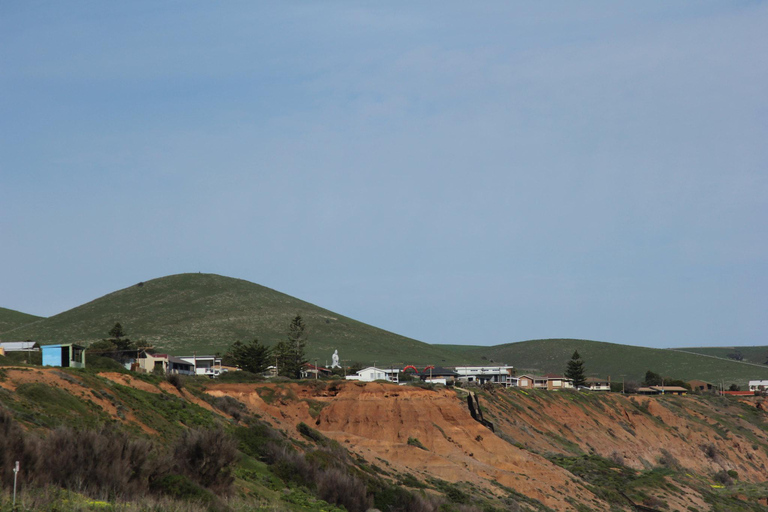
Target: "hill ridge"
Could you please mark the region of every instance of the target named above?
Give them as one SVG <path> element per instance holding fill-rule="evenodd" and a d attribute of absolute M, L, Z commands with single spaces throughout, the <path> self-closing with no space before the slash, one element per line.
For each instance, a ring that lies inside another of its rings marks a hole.
<path fill-rule="evenodd" d="M 44 317 L 34 315 L 11 309 L 0 307 L 0 335 L 2 335 L 24 325 L 27 325 L 36 321 L 44 319 Z"/>
<path fill-rule="evenodd" d="M 208 352 L 223 351 L 234 341 L 248 341 L 255 337 L 271 346 L 284 337 L 290 319 L 297 314 L 302 315 L 308 328 L 310 342 L 307 348 L 309 358 L 323 362 L 337 349 L 345 362 L 378 360 L 381 364 L 399 363 L 398 357 L 436 365 L 445 361 L 445 353 L 429 344 L 369 325 L 270 288 L 241 279 L 206 273 L 181 273 L 143 281 L 103 296 L 29 326 L 22 326 L 13 330 L 14 336 L 49 342 L 69 342 L 90 343 L 106 337 L 110 328 L 119 320 L 131 339 L 148 341 L 163 350 L 176 354 L 198 351 Z"/>

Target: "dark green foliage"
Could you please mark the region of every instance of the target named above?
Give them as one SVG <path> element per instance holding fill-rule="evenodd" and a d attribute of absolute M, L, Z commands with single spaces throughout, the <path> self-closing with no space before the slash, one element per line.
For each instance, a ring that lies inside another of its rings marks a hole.
<path fill-rule="evenodd" d="M 0 366 L 4 366 L 6 365 L 11 366 L 27 364 L 32 365 L 42 365 L 42 354 L 41 350 L 36 352 L 7 352 L 4 356 L 0 356 Z"/>
<path fill-rule="evenodd" d="M 11 488 L 13 481 L 13 468 L 16 461 L 20 461 L 22 468 L 34 468 L 37 450 L 36 439 L 28 436 L 13 418 L 9 411 L 0 406 L 0 488 Z M 28 480 L 28 473 L 21 473 L 22 483 Z"/>
<path fill-rule="evenodd" d="M 300 422 L 297 426 L 297 429 L 299 433 L 316 443 L 321 443 L 327 440 L 327 438 L 321 434 L 304 423 Z"/>
<path fill-rule="evenodd" d="M 255 374 L 260 374 L 265 372 L 270 363 L 271 351 L 267 346 L 259 343 L 258 339 L 254 338 L 250 343 L 246 344 L 239 341 L 234 342 L 223 358 L 225 364 L 235 366 L 247 372 Z"/>
<path fill-rule="evenodd" d="M 68 489 L 79 490 L 83 488 L 90 494 L 106 493 L 113 495 L 138 495 L 145 491 L 150 472 L 149 455 L 152 449 L 149 442 L 139 439 L 131 439 L 125 433 L 108 428 L 78 431 L 67 427 L 60 427 L 50 432 L 42 441 L 37 469 L 37 478 L 39 482 L 56 485 Z"/>
<path fill-rule="evenodd" d="M 183 378 L 178 374 L 174 373 L 170 373 L 166 375 L 166 381 L 180 391 L 184 388 Z"/>
<path fill-rule="evenodd" d="M 729 391 L 740 391 L 740 386 L 734 383 L 731 383 L 729 387 Z"/>
<path fill-rule="evenodd" d="M 115 347 L 119 351 L 123 351 L 132 348 L 131 342 L 123 328 L 120 322 L 117 322 L 108 333 L 109 337 L 106 341 L 110 341 Z"/>
<path fill-rule="evenodd" d="M 642 385 L 649 386 L 660 386 L 662 383 L 662 378 L 660 374 L 655 373 L 650 370 L 648 370 L 645 375 L 645 378 Z"/>
<path fill-rule="evenodd" d="M 228 371 L 220 374 L 218 378 L 219 382 L 241 383 L 248 382 L 259 382 L 264 380 L 264 376 L 245 371 Z"/>
<path fill-rule="evenodd" d="M 188 501 L 197 501 L 203 503 L 209 503 L 214 501 L 215 497 L 211 492 L 203 488 L 185 475 L 173 474 L 167 474 L 152 481 L 150 489 L 155 493 L 162 494 L 177 499 Z"/>
<path fill-rule="evenodd" d="M 573 381 L 573 385 L 577 388 L 585 384 L 585 375 L 584 362 L 579 355 L 578 351 L 574 351 L 570 361 L 568 361 L 565 376 Z"/>
<path fill-rule="evenodd" d="M 246 416 L 246 408 L 243 403 L 229 396 L 223 396 L 211 398 L 206 394 L 202 395 L 208 399 L 213 406 L 219 410 L 232 417 L 235 421 L 239 421 Z"/>
<path fill-rule="evenodd" d="M 306 335 L 306 327 L 300 315 L 296 315 L 292 320 L 288 328 L 287 335 L 287 339 L 278 343 L 275 347 L 274 352 L 277 362 L 278 370 L 278 374 L 282 376 L 294 379 L 300 378 L 302 366 L 306 363 L 305 349 L 307 340 Z"/>
<path fill-rule="evenodd" d="M 173 497 L 208 502 L 212 495 L 206 488 L 220 494 L 228 492 L 233 481 L 232 471 L 237 458 L 236 441 L 221 430 L 193 430 L 185 432 L 169 451 L 142 438 L 131 437 L 125 432 L 108 426 L 97 429 L 75 429 L 68 427 L 59 427 L 40 437 L 24 432 L 5 409 L 0 409 L 0 487 L 8 488 L 12 483 L 13 475 L 10 470 L 17 459 L 22 463 L 21 482 L 27 486 L 51 486 L 72 490 L 91 496 L 135 499 L 151 492 L 167 494 Z"/>
<path fill-rule="evenodd" d="M 423 450 L 427 451 L 427 448 L 421 443 L 419 439 L 413 437 L 409 437 L 407 441 L 407 445 L 414 446 Z"/>
<path fill-rule="evenodd" d="M 234 432 L 235 437 L 240 441 L 240 450 L 249 455 L 257 458 L 268 463 L 276 449 L 286 447 L 289 445 L 285 437 L 262 421 L 255 420 L 247 427 L 238 427 Z"/>
<path fill-rule="evenodd" d="M 178 472 L 185 475 L 202 486 L 220 492 L 227 491 L 234 480 L 232 472 L 233 466 L 237 459 L 237 442 L 220 429 L 197 429 L 185 431 L 174 446 L 174 457 L 175 467 Z"/>
<path fill-rule="evenodd" d="M 90 370 L 99 371 L 124 372 L 129 372 L 126 368 L 116 360 L 109 357 L 105 357 L 89 351 L 86 351 L 85 359 L 86 363 L 86 367 Z"/>

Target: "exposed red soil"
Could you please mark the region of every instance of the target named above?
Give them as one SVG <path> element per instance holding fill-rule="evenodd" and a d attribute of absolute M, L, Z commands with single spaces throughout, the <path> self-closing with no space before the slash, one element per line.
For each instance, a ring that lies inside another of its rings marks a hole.
<path fill-rule="evenodd" d="M 539 501 L 556 510 L 572 510 L 572 505 L 565 501 L 566 497 L 589 505 L 592 510 L 607 510 L 571 474 L 537 455 L 509 444 L 472 419 L 466 407 L 453 391 L 442 390 L 436 391 L 378 383 L 346 383 L 339 383 L 335 393 L 317 392 L 313 387 L 289 384 L 279 386 L 243 384 L 212 384 L 207 392 L 215 396 L 228 395 L 246 404 L 252 411 L 267 414 L 276 427 L 294 432 L 298 422 L 304 422 L 366 458 L 371 464 L 387 464 L 398 471 L 414 473 L 422 478 L 435 477 L 451 482 L 468 482 L 495 492 L 501 492 L 490 482 L 495 481 Z M 326 404 L 314 418 L 310 412 L 311 400 Z M 408 439 L 417 439 L 427 450 L 408 444 Z M 269 404 L 258 393 L 271 397 Z"/>

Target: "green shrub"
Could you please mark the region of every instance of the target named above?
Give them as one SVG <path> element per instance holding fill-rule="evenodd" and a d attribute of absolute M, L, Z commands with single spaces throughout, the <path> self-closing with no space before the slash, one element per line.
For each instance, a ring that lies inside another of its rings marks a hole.
<path fill-rule="evenodd" d="M 171 497 L 177 499 L 189 501 L 197 501 L 205 503 L 213 502 L 214 496 L 211 492 L 204 489 L 185 475 L 175 474 L 168 474 L 153 481 L 151 485 L 151 490 L 156 493 L 163 494 Z"/>
<path fill-rule="evenodd" d="M 407 445 L 414 446 L 423 450 L 428 451 L 427 449 L 417 438 L 413 437 L 409 437 L 407 441 Z"/>

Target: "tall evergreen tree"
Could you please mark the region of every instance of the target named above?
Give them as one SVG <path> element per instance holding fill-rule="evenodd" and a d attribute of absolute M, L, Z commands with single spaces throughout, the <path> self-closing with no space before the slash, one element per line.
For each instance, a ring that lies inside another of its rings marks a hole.
<path fill-rule="evenodd" d="M 108 332 L 109 338 L 106 340 L 113 344 L 118 351 L 128 350 L 132 348 L 131 342 L 127 334 L 124 330 L 120 322 L 117 322 L 112 329 Z"/>
<path fill-rule="evenodd" d="M 300 378 L 302 366 L 306 363 L 305 350 L 307 340 L 306 327 L 301 316 L 297 314 L 292 320 L 288 328 L 287 339 L 278 343 L 275 347 L 274 354 L 277 360 L 278 370 L 279 375 L 295 379 Z"/>
<path fill-rule="evenodd" d="M 565 377 L 571 379 L 575 388 L 577 388 L 585 384 L 584 362 L 577 351 L 575 351 L 570 361 L 568 361 L 567 368 L 565 372 Z"/>

